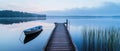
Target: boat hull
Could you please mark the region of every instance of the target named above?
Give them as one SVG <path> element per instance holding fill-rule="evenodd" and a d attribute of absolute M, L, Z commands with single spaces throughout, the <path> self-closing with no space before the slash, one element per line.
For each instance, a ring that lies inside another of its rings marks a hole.
<path fill-rule="evenodd" d="M 36 38 L 43 30 L 44 29 L 42 29 L 38 31 L 33 33 L 28 33 L 30 34 L 26 33 L 25 34 L 24 44 Z"/>

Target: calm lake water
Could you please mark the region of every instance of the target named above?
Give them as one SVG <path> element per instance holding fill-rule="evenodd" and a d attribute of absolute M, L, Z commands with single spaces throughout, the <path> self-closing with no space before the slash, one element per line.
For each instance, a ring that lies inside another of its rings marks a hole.
<path fill-rule="evenodd" d="M 43 51 L 50 36 L 52 31 L 54 28 L 54 23 L 57 22 L 65 22 L 67 18 L 69 21 L 69 25 L 68 29 L 70 33 L 72 39 L 77 50 L 80 51 L 98 51 L 98 49 L 103 49 L 99 51 L 120 51 L 120 49 L 118 49 L 120 46 L 120 32 L 119 34 L 120 30 L 119 28 L 120 26 L 120 18 L 116 17 L 117 18 L 109 17 L 100 17 L 102 18 L 96 17 L 90 17 L 92 18 L 88 17 L 47 17 L 46 20 L 40 20 L 30 21 L 27 19 L 23 19 L 17 18 L 19 19 L 12 19 L 12 21 L 9 17 L 9 19 L 0 19 L 0 24 L 1 22 L 0 27 L 0 51 Z M 43 26 L 43 30 L 41 34 L 36 37 L 36 38 L 29 42 L 25 44 L 23 44 L 24 35 L 23 30 L 24 30 L 31 27 L 38 26 L 36 25 L 41 25 Z M 12 23 L 20 19 L 20 22 L 22 19 L 22 22 L 20 23 L 8 24 L 10 20 L 10 23 Z M 112 36 L 117 37 L 116 39 L 113 38 Z M 24 22 L 24 20 L 26 20 L 29 22 Z M 111 35 L 113 35 L 109 37 L 109 34 Z M 114 46 L 114 45 L 118 45 L 119 46 Z M 7 22 L 5 21 L 3 20 L 7 20 Z M 97 30 L 101 30 L 101 31 L 97 31 Z M 105 32 L 102 31 L 106 30 Z M 114 40 L 116 40 L 117 41 L 112 41 Z M 116 30 L 111 30 L 114 29 Z M 105 33 L 108 32 L 110 33 Z M 6 24 L 3 24 L 4 23 Z M 112 31 L 109 31 L 110 30 Z M 93 33 L 90 33 L 91 32 Z M 112 33 L 113 32 L 115 33 Z M 98 38 L 99 37 L 101 38 Z M 106 37 L 108 38 L 105 38 Z M 104 42 L 106 43 L 103 43 Z M 113 48 L 114 47 L 116 48 Z M 111 48 L 113 49 L 110 49 Z"/>

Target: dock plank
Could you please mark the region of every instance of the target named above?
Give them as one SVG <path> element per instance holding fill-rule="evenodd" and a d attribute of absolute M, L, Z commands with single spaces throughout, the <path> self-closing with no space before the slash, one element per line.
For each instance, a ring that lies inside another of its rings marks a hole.
<path fill-rule="evenodd" d="M 76 50 L 72 42 L 71 38 L 67 29 L 67 28 L 64 23 L 55 23 L 55 27 L 48 42 L 47 47 L 46 45 L 45 51 L 76 51 Z"/>

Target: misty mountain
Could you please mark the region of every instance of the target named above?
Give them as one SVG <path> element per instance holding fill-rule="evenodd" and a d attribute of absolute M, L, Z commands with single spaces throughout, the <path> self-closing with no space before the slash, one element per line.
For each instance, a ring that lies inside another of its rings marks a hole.
<path fill-rule="evenodd" d="M 40 12 L 43 13 L 49 16 L 54 16 L 52 15 L 57 16 L 117 16 L 115 15 L 119 16 L 120 14 L 120 3 L 113 3 L 107 2 L 102 5 L 102 6 L 94 8 L 75 8 L 66 10 L 58 11 L 52 11 Z"/>

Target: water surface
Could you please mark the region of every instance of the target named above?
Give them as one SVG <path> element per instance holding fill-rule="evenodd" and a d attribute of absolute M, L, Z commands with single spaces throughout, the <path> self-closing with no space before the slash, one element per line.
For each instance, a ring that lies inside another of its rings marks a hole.
<path fill-rule="evenodd" d="M 98 28 L 98 27 L 102 29 L 104 28 L 108 28 L 106 27 L 110 28 L 113 27 L 111 28 L 118 27 L 119 29 L 120 25 L 120 20 L 117 16 L 117 18 L 109 17 L 101 17 L 103 18 L 95 17 L 90 17 L 92 18 L 87 17 L 83 18 L 85 17 L 47 17 L 47 19 L 45 20 L 39 20 L 24 22 L 20 23 L 8 24 L 3 24 L 4 20 L 3 22 L 1 20 L 0 22 L 2 22 L 0 25 L 0 42 L 1 40 L 0 45 L 1 48 L 0 49 L 2 51 L 11 51 L 9 50 L 14 51 L 43 51 L 44 47 L 45 47 L 50 35 L 51 35 L 51 33 L 54 28 L 54 23 L 56 22 L 60 22 L 62 23 L 66 21 L 67 18 L 69 21 L 69 25 L 68 29 L 70 33 L 70 34 L 75 46 L 77 47 L 75 48 L 79 51 L 83 51 L 83 44 L 82 46 L 85 36 L 84 38 L 83 34 L 84 36 L 83 31 L 85 28 Z M 23 35 L 24 35 L 23 30 L 24 30 L 31 27 L 37 26 L 38 25 L 42 25 L 43 27 L 43 32 L 41 34 L 31 41 L 25 44 L 23 44 L 21 40 L 20 40 Z M 11 21 L 12 20 L 10 20 L 7 22 Z M 12 22 L 16 22 L 14 21 L 12 21 Z M 87 42 L 89 41 L 87 40 L 86 40 Z M 14 20 L 16 20 L 15 18 Z"/>

